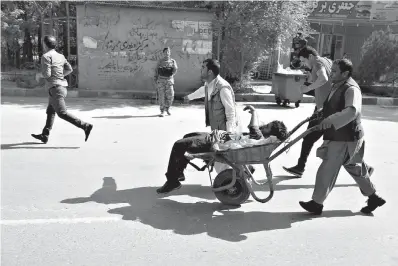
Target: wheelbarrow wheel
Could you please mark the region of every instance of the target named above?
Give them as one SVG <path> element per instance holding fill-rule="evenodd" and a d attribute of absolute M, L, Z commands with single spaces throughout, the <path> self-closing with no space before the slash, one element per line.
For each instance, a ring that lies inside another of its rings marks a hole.
<path fill-rule="evenodd" d="M 237 176 L 236 182 L 232 188 L 219 192 L 215 192 L 216 198 L 222 203 L 227 205 L 238 206 L 247 201 L 250 196 L 250 192 L 246 185 L 245 181 L 241 177 Z M 233 178 L 233 169 L 226 169 L 217 175 L 213 183 L 213 188 L 218 188 L 230 184 Z"/>

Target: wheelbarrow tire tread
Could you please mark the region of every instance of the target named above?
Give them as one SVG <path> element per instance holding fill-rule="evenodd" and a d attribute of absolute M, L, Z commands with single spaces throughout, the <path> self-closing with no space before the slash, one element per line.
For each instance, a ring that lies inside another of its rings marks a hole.
<path fill-rule="evenodd" d="M 214 192 L 217 199 L 222 203 L 226 205 L 237 206 L 242 204 L 247 201 L 250 196 L 250 192 L 245 182 L 241 177 L 237 176 L 236 182 L 233 188 L 235 188 L 238 190 L 236 194 L 232 195 L 227 193 L 227 191 Z M 232 181 L 233 175 L 233 169 L 226 169 L 217 175 L 213 183 L 213 187 L 216 188 L 227 185 Z"/>

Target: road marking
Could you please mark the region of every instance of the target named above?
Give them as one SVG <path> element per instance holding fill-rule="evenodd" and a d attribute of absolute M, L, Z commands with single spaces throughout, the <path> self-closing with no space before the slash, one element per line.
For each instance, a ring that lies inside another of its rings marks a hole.
<path fill-rule="evenodd" d="M 41 224 L 69 224 L 84 223 L 101 222 L 120 221 L 122 217 L 85 217 L 83 218 L 65 218 L 43 219 L 35 219 L 13 220 L 1 220 L 0 223 L 2 225 L 20 225 Z"/>

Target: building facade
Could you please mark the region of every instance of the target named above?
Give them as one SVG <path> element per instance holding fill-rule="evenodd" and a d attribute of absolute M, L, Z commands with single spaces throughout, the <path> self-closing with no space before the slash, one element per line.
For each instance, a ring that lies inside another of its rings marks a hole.
<path fill-rule="evenodd" d="M 200 76 L 200 71 L 203 60 L 212 56 L 212 33 L 211 26 L 212 14 L 205 10 L 181 8 L 182 9 L 131 5 L 109 5 L 94 3 L 77 6 L 77 27 L 79 86 L 79 90 L 113 90 L 146 92 L 155 90 L 153 81 L 154 73 L 157 62 L 163 55 L 162 51 L 164 47 L 171 47 L 171 57 L 177 61 L 178 71 L 175 77 L 175 88 L 176 92 L 188 91 L 200 87 L 201 83 Z"/>
<path fill-rule="evenodd" d="M 318 1 L 314 3 L 313 11 L 309 17 L 312 29 L 316 31 L 308 41 L 308 45 L 312 46 L 318 50 L 321 56 L 326 56 L 332 59 L 336 59 L 345 57 L 351 59 L 356 69 L 360 62 L 361 52 L 361 48 L 365 41 L 374 31 L 391 29 L 393 36 L 398 37 L 398 1 Z"/>

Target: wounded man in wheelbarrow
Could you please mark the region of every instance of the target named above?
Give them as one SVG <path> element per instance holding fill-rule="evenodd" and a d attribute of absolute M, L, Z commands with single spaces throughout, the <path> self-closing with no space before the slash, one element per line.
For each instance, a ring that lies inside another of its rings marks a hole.
<path fill-rule="evenodd" d="M 251 120 L 249 126 L 248 125 L 249 132 L 241 135 L 221 130 L 214 130 L 209 133 L 201 132 L 196 132 L 187 134 L 181 139 L 176 141 L 173 146 L 170 156 L 168 167 L 166 174 L 167 181 L 161 188 L 157 189 L 157 194 L 166 194 L 181 187 L 180 181 L 184 181 L 185 177 L 183 172 L 187 165 L 189 160 L 183 155 L 187 152 L 192 153 L 201 153 L 215 151 L 214 147 L 218 146 L 218 147 L 229 142 L 237 142 L 245 140 L 259 140 L 269 138 L 272 143 L 272 139 L 270 137 L 274 136 L 281 141 L 285 140 L 288 136 L 288 132 L 286 127 L 282 121 L 273 121 L 265 125 L 259 126 L 259 122 L 257 113 L 254 107 L 249 105 L 244 108 L 244 111 L 248 110 L 251 115 Z"/>

